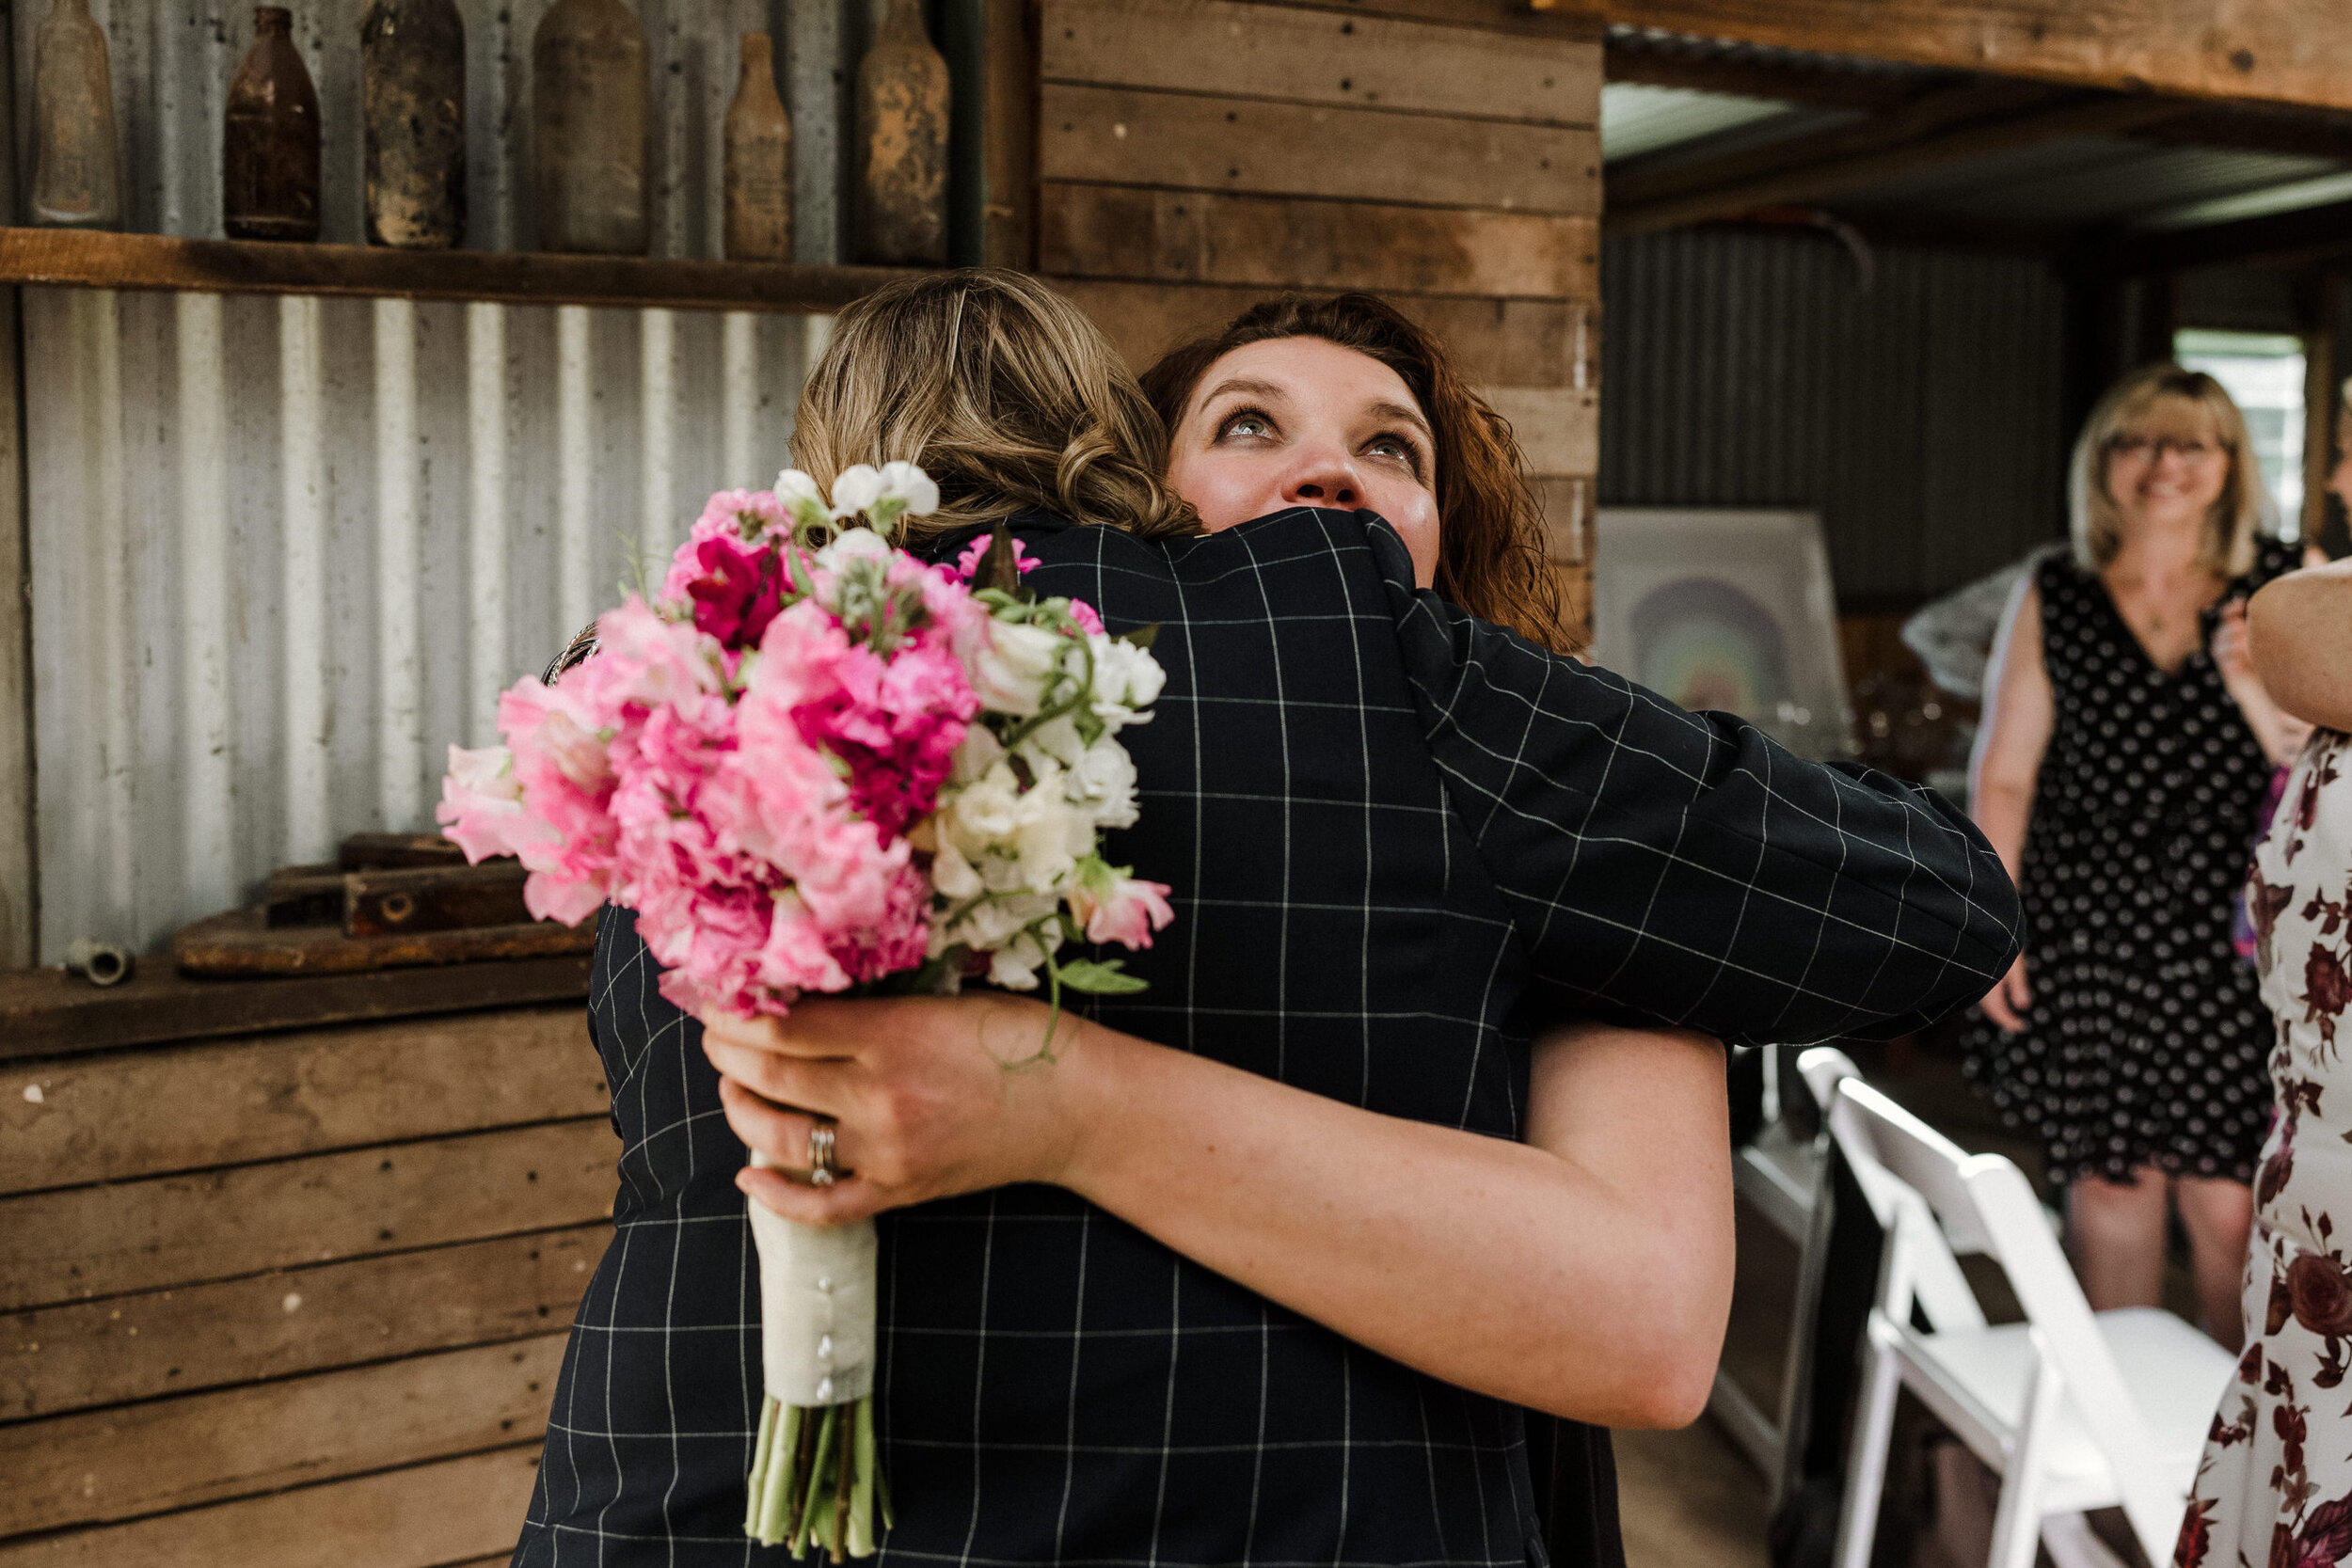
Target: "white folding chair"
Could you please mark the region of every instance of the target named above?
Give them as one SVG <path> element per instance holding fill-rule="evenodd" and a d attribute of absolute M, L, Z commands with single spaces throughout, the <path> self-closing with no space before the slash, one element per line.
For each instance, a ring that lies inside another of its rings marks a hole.
<path fill-rule="evenodd" d="M 1799 1070 L 1836 1081 L 1822 1100 L 1832 1134 L 1887 1232 L 1839 1524 L 1836 1568 L 1866 1568 L 1873 1543 L 1897 1391 L 1905 1386 L 2002 1480 L 1987 1568 L 2030 1568 L 2040 1540 L 2061 1566 L 2117 1561 L 2083 1523 L 2084 1511 L 2121 1506 L 2151 1562 L 2169 1562 L 2211 1417 L 2235 1367 L 2232 1355 L 2173 1314 L 2151 1307 L 2091 1313 L 2026 1177 L 1999 1155 L 1969 1155 L 1857 1077 L 1840 1075 L 1810 1052 Z M 1955 1254 L 1985 1253 L 2002 1267 L 2026 1316 L 2024 1323 L 1989 1326 Z"/>

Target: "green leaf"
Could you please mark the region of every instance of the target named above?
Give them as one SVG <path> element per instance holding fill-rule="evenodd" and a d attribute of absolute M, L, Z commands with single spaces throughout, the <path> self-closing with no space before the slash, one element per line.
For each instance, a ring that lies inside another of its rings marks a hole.
<path fill-rule="evenodd" d="M 1148 982 L 1139 977 L 1122 973 L 1122 959 L 1081 960 L 1058 964 L 1057 970 L 1060 982 L 1065 988 L 1098 994 L 1132 994 L 1148 990 Z"/>
<path fill-rule="evenodd" d="M 1142 650 L 1149 651 L 1154 644 L 1161 629 L 1161 624 L 1153 623 L 1119 634 L 1117 639 Z"/>

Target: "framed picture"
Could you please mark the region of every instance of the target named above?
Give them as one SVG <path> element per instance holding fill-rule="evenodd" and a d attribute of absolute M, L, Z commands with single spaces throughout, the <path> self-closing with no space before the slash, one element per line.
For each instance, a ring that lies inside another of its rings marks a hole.
<path fill-rule="evenodd" d="M 1680 508 L 1600 508 L 1598 513 L 1594 590 L 1594 660 L 1688 708 L 1726 710 L 1753 721 L 1800 755 L 1828 761 L 1854 754 L 1851 705 L 1842 667 L 1832 581 L 1819 515 L 1806 511 Z"/>

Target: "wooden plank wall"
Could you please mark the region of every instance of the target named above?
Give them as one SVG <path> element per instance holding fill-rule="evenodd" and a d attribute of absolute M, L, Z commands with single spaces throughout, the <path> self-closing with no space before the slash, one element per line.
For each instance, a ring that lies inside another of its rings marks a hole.
<path fill-rule="evenodd" d="M 1589 21 L 1537 18 L 1502 0 L 1331 0 L 1317 6 L 1207 0 L 1039 0 L 1035 11 L 1035 266 L 1085 307 L 1139 371 L 1163 350 L 1280 289 L 1376 291 L 1442 335 L 1483 390 L 1510 417 L 1540 482 L 1554 548 L 1581 624 L 1589 596 L 1591 499 L 1597 445 L 1600 41 Z"/>
<path fill-rule="evenodd" d="M 0 1068 L 0 1565 L 173 1563 L 190 1568 L 397 1568 L 506 1559 L 521 1523 L 570 1317 L 607 1241 L 618 1148 L 607 1119 L 609 1098 L 576 1001 L 570 1003 L 10 1062 Z"/>

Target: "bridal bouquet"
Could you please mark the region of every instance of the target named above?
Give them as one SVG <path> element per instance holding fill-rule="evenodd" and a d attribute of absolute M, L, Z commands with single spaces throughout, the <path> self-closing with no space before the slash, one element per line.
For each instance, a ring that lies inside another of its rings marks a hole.
<path fill-rule="evenodd" d="M 471 860 L 512 853 L 529 869 L 525 896 L 533 916 L 575 924 L 608 901 L 634 909 L 667 997 L 683 1009 L 782 1014 L 805 991 L 949 991 L 970 977 L 1020 990 L 1046 986 L 1057 1016 L 1064 991 L 1140 990 L 1116 961 L 1062 957 L 1065 943 L 1146 945 L 1170 917 L 1166 889 L 1103 860 L 1100 834 L 1136 820 L 1135 770 L 1117 733 L 1144 719 L 1165 678 L 1142 639 L 1111 638 L 1083 601 L 1038 598 L 1020 583 L 1024 561 L 1002 525 L 952 568 L 929 566 L 887 543 L 900 517 L 933 511 L 938 489 L 912 464 L 849 468 L 826 497 L 807 474 L 788 469 L 771 491 L 714 495 L 651 600 L 637 594 L 599 620 L 597 652 L 550 686 L 525 679 L 501 697 L 501 747 L 452 751 L 438 819 Z M 873 1226 L 803 1227 L 750 1205 L 761 1268 L 765 1400 L 750 1473 L 746 1532 L 765 1544 L 866 1557 L 890 1513 L 877 1465 L 872 1397 L 876 1354 Z"/>

